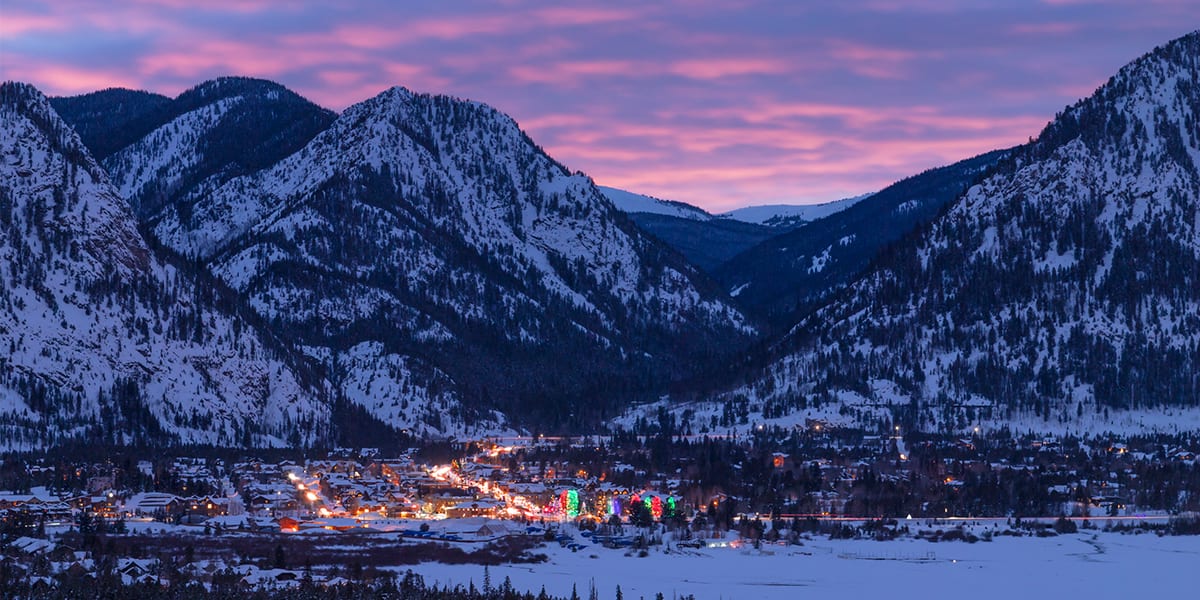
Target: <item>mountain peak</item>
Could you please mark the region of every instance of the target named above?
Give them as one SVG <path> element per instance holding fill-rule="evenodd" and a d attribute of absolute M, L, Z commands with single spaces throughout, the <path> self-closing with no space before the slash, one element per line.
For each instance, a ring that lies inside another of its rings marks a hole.
<path fill-rule="evenodd" d="M 1190 109 L 1181 105 L 1195 96 L 1194 89 L 1199 84 L 1197 74 L 1200 70 L 1200 29 L 1164 44 L 1126 65 L 1091 95 L 1069 106 L 1048 123 L 1031 144 L 1024 147 L 1014 158 L 1017 165 L 1046 158 L 1059 148 L 1077 138 L 1095 152 L 1102 144 L 1117 145 L 1128 143 L 1130 137 L 1138 134 L 1129 118 L 1136 115 L 1144 125 L 1153 125 L 1152 121 Z"/>
<path fill-rule="evenodd" d="M 33 85 L 23 82 L 10 80 L 0 83 L 0 99 L 7 103 L 14 103 L 20 101 L 33 102 L 37 102 L 39 98 L 45 100 L 45 96 Z"/>
<path fill-rule="evenodd" d="M 87 169 L 92 176 L 100 180 L 107 181 L 107 176 L 92 158 L 78 137 L 69 125 L 63 121 L 53 107 L 49 98 L 33 85 L 21 82 L 8 81 L 0 84 L 0 102 L 5 108 L 25 117 L 37 125 L 50 140 L 55 150 L 65 155 L 79 166 Z"/>
<path fill-rule="evenodd" d="M 336 119 L 335 114 L 314 104 L 275 82 L 245 77 L 227 77 L 204 82 L 171 99 L 142 92 L 112 90 L 52 101 L 56 109 L 72 124 L 109 173 L 120 194 L 129 202 L 138 218 L 144 221 L 157 218 L 165 206 L 195 201 L 187 195 L 214 188 L 234 177 L 266 167 L 296 151 Z"/>
<path fill-rule="evenodd" d="M 176 100 L 191 103 L 215 101 L 224 98 L 235 96 L 264 96 L 277 98 L 281 95 L 286 95 L 292 97 L 300 97 L 296 93 L 283 85 L 273 81 L 264 79 L 238 76 L 223 76 L 206 81 L 186 90 L 177 96 Z"/>

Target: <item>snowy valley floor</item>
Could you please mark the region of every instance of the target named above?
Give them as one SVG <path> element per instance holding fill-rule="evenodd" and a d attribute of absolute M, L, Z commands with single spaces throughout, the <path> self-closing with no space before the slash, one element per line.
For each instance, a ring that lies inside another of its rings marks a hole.
<path fill-rule="evenodd" d="M 647 557 L 626 556 L 624 552 L 592 547 L 575 553 L 552 543 L 539 551 L 551 556 L 546 564 L 490 566 L 491 584 L 498 585 L 507 577 L 518 590 L 545 590 L 553 595 L 570 596 L 573 584 L 584 599 L 593 581 L 601 599 L 612 599 L 619 584 L 626 600 L 694 594 L 698 600 L 708 599 L 879 598 L 969 598 L 976 600 L 1026 598 L 1193 598 L 1200 575 L 1200 536 L 1134 535 L 1100 531 L 1083 531 L 1051 538 L 997 538 L 990 543 L 933 542 L 909 539 L 890 541 L 812 539 L 801 546 L 764 546 L 762 552 L 750 549 L 710 548 L 667 554 L 653 549 Z M 483 566 L 425 563 L 409 568 L 424 577 L 427 583 L 483 585 Z"/>

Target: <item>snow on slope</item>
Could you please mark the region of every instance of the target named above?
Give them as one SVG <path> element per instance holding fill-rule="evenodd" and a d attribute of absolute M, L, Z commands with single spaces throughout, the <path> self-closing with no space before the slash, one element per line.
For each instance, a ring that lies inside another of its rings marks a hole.
<path fill-rule="evenodd" d="M 165 205 L 182 203 L 186 206 L 197 196 L 210 191 L 231 178 L 262 168 L 299 149 L 335 118 L 334 113 L 317 106 L 275 82 L 243 77 L 225 77 L 203 83 L 135 117 L 139 127 L 130 130 L 126 110 L 136 113 L 137 107 L 125 100 L 138 93 L 116 89 L 51 101 L 66 108 L 69 122 L 80 131 L 89 131 L 94 148 L 110 148 L 113 153 L 100 162 L 141 221 L 154 221 Z M 142 128 L 147 128 L 140 140 L 136 137 Z"/>
<path fill-rule="evenodd" d="M 748 223 L 771 226 L 791 227 L 828 216 L 845 209 L 860 201 L 870 197 L 870 193 L 829 202 L 810 205 L 763 205 L 749 206 L 714 215 L 700 208 L 681 202 L 661 199 L 611 187 L 597 186 L 616 207 L 626 213 L 650 213 L 700 221 L 709 221 L 720 217 Z"/>
<path fill-rule="evenodd" d="M 676 201 L 670 201 L 606 186 L 597 186 L 600 191 L 620 210 L 627 213 L 645 213 L 656 214 L 701 221 L 707 221 L 713 219 L 712 215 L 700 208 Z"/>
<path fill-rule="evenodd" d="M 318 399 L 322 391 L 303 380 L 237 317 L 213 309 L 211 290 L 198 289 L 191 278 L 155 260 L 137 230 L 132 213 L 72 130 L 61 121 L 40 92 L 26 84 L 6 83 L 0 86 L 0 260 L 0 343 L 7 351 L 0 358 L 0 448 L 36 448 L 78 437 L 97 442 L 139 441 L 271 445 L 313 442 L 323 434 L 329 411 Z"/>
<path fill-rule="evenodd" d="M 729 218 L 745 222 L 767 225 L 782 225 L 787 223 L 798 224 L 819 219 L 843 210 L 873 195 L 870 193 L 862 195 L 819 204 L 807 205 L 762 205 L 745 207 L 722 213 L 718 217 Z"/>
<path fill-rule="evenodd" d="M 223 98 L 212 104 L 181 115 L 136 143 L 119 152 L 105 161 L 106 171 L 115 175 L 113 182 L 122 198 L 133 198 L 151 194 L 169 194 L 171 186 L 176 185 L 181 174 L 196 167 L 201 160 L 199 144 L 201 136 L 218 124 L 234 106 L 243 101 L 241 97 Z"/>

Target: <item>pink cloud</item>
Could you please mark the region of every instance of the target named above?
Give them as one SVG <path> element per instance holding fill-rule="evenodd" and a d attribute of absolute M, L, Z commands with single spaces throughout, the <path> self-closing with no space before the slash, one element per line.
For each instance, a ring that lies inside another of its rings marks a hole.
<path fill-rule="evenodd" d="M 367 64 L 371 60 L 369 56 L 348 49 L 326 48 L 290 43 L 278 44 L 269 39 L 249 41 L 221 39 L 192 40 L 156 54 L 142 57 L 138 63 L 139 71 L 145 76 L 168 74 L 179 77 L 211 76 L 216 72 L 235 73 L 258 76 L 271 76 L 302 68 L 320 68 L 340 64 Z"/>
<path fill-rule="evenodd" d="M 49 95 L 76 95 L 112 87 L 123 87 L 136 88 L 141 87 L 140 81 L 123 72 L 115 70 L 100 70 L 79 68 L 51 63 L 27 57 L 21 57 L 20 60 L 5 61 L 2 79 L 28 82 Z"/>
<path fill-rule="evenodd" d="M 925 60 L 941 57 L 939 52 L 920 52 L 912 50 L 882 47 L 841 39 L 829 42 L 828 51 L 830 57 L 842 63 L 852 71 L 865 77 L 876 79 L 902 79 L 908 77 L 910 64 L 919 60 Z"/>
<path fill-rule="evenodd" d="M 572 167 L 583 165 L 598 182 L 690 202 L 718 211 L 750 203 L 824 201 L 879 189 L 903 177 L 996 148 L 1013 146 L 1039 131 L 1046 119 L 1033 116 L 1017 116 L 997 119 L 983 115 L 946 115 L 934 106 L 918 106 L 886 110 L 864 107 L 811 104 L 764 103 L 737 114 L 752 115 L 757 109 L 771 116 L 788 115 L 787 120 L 758 119 L 746 126 L 716 126 L 711 121 L 729 118 L 730 110 L 700 118 L 674 113 L 663 123 L 612 122 L 599 125 L 569 116 L 524 121 L 523 126 L 553 155 Z M 852 125 L 863 130 L 855 134 L 844 128 Z M 815 116 L 823 120 L 817 124 L 806 120 Z"/>
<path fill-rule="evenodd" d="M 725 77 L 747 75 L 776 74 L 787 72 L 790 68 L 785 61 L 773 59 L 759 58 L 744 58 L 740 59 L 708 59 L 677 61 L 667 66 L 667 70 L 674 74 L 695 79 L 717 79 Z"/>
<path fill-rule="evenodd" d="M 729 77 L 785 73 L 789 66 L 782 61 L 768 59 L 747 58 L 735 59 L 687 60 L 661 64 L 647 61 L 611 60 L 567 61 L 540 64 L 524 64 L 509 68 L 510 75 L 519 81 L 529 83 L 576 85 L 595 77 L 614 77 L 639 78 L 672 75 L 698 80 L 713 80 Z"/>
<path fill-rule="evenodd" d="M 287 9 L 286 5 L 269 0 L 206 0 L 202 2 L 195 2 L 191 0 L 136 0 L 132 3 L 143 8 L 196 9 L 215 12 L 242 13 L 255 13 L 273 9 Z"/>
<path fill-rule="evenodd" d="M 24 14 L 16 12 L 6 11 L 0 19 L 0 35 L 7 37 L 12 36 L 19 36 L 31 33 L 40 32 L 60 31 L 69 28 L 69 24 L 58 17 L 47 15 Z"/>
<path fill-rule="evenodd" d="M 1047 23 L 1024 23 L 1013 25 L 1008 29 L 1013 33 L 1023 35 L 1063 35 L 1078 32 L 1081 28 L 1081 24 L 1077 23 L 1053 22 Z"/>
<path fill-rule="evenodd" d="M 518 81 L 526 83 L 577 85 L 586 79 L 608 76 L 632 76 L 646 73 L 646 68 L 632 61 L 618 60 L 593 60 L 591 61 L 570 61 L 540 65 L 518 65 L 509 69 L 509 74 Z"/>
<path fill-rule="evenodd" d="M 553 129 L 585 127 L 596 122 L 594 118 L 576 114 L 548 114 L 522 119 L 520 123 L 523 128 L 543 131 Z"/>
<path fill-rule="evenodd" d="M 332 86 L 345 87 L 360 83 L 366 75 L 363 72 L 355 70 L 338 70 L 324 70 L 317 72 L 317 78 L 321 81 Z"/>
<path fill-rule="evenodd" d="M 637 10 L 609 8 L 590 8 L 571 5 L 573 6 L 559 6 L 538 10 L 533 13 L 535 19 L 545 25 L 554 26 L 567 26 L 590 25 L 628 21 L 641 18 L 645 11 Z"/>

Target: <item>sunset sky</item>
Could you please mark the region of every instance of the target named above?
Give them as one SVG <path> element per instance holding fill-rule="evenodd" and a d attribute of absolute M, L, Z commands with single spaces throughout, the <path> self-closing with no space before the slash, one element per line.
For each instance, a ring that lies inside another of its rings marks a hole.
<path fill-rule="evenodd" d="M 4 0 L 0 7 L 0 79 L 27 81 L 50 95 L 72 95 L 109 87 L 139 88 L 172 95 L 221 74 L 270 78 L 329 108 L 340 110 L 394 85 L 480 100 L 512 115 L 553 157 L 605 184 L 721 210 L 752 204 L 819 202 L 876 190 L 902 177 L 992 149 L 1024 142 L 1067 104 L 1090 93 L 1126 62 L 1200 25 L 1195 0 L 980 0 L 710 1 L 706 0 L 573 2 L 474 1 L 274 2 L 263 0 L 158 0 L 102 2 Z"/>

